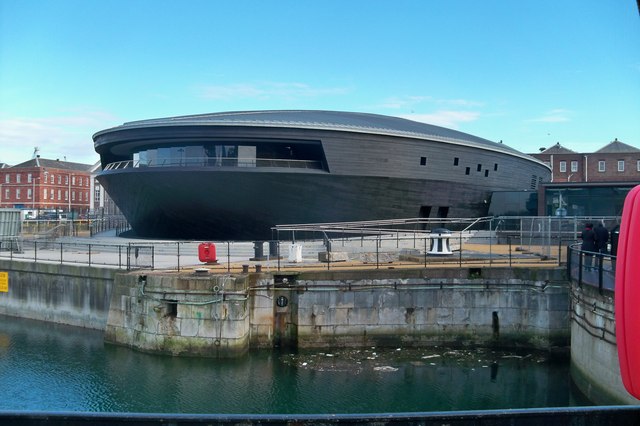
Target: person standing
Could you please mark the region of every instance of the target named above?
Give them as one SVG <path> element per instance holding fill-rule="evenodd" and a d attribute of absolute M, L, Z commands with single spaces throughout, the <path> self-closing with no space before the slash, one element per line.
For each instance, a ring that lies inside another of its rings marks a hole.
<path fill-rule="evenodd" d="M 604 227 L 602 222 L 600 222 L 595 229 L 597 250 L 600 253 L 604 254 L 608 252 L 607 247 L 609 239 L 609 234 L 608 230 Z"/>
<path fill-rule="evenodd" d="M 585 228 L 582 232 L 581 235 L 582 242 L 581 247 L 582 252 L 584 252 L 584 264 L 587 269 L 591 269 L 592 265 L 592 260 L 593 254 L 597 252 L 596 238 L 596 234 L 593 228 L 593 223 L 586 223 Z"/>

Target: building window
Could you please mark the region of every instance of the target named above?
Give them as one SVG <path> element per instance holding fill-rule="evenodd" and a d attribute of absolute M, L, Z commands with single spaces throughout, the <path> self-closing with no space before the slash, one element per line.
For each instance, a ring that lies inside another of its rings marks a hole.
<path fill-rule="evenodd" d="M 17 200 L 21 199 L 21 190 L 22 189 L 18 188 L 16 190 L 16 198 Z"/>
<path fill-rule="evenodd" d="M 571 161 L 571 172 L 577 172 L 578 170 L 578 161 Z"/>
<path fill-rule="evenodd" d="M 544 161 L 543 163 L 550 168 L 552 167 L 550 162 L 548 161 Z"/>
<path fill-rule="evenodd" d="M 617 165 L 618 172 L 624 172 L 624 160 L 618 160 Z"/>
<path fill-rule="evenodd" d="M 640 160 L 637 160 L 637 171 L 639 171 L 640 173 Z"/>
<path fill-rule="evenodd" d="M 482 169 L 482 164 L 478 164 L 477 166 L 477 170 L 479 173 Z"/>
<path fill-rule="evenodd" d="M 51 175 L 50 183 L 53 184 L 55 183 L 55 176 L 56 175 L 52 174 Z M 53 199 L 53 196 L 52 197 Z"/>
<path fill-rule="evenodd" d="M 470 173 L 470 167 L 466 167 L 465 172 L 466 175 L 469 175 Z"/>
<path fill-rule="evenodd" d="M 9 189 L 5 189 L 5 193 L 4 196 L 5 200 L 10 198 L 10 191 Z"/>
<path fill-rule="evenodd" d="M 62 182 L 62 176 L 60 175 L 58 175 L 58 184 L 61 184 Z"/>
<path fill-rule="evenodd" d="M 58 189 L 57 194 L 57 198 L 60 202 L 61 198 L 61 191 L 62 190 Z"/>
<path fill-rule="evenodd" d="M 605 162 L 604 160 L 599 160 L 598 163 L 598 171 L 600 172 L 604 172 L 606 171 Z"/>
<path fill-rule="evenodd" d="M 5 176 L 5 183 L 10 183 L 10 176 L 11 175 L 7 174 Z"/>
<path fill-rule="evenodd" d="M 498 169 L 498 163 L 495 163 L 494 166 L 494 171 L 497 171 Z"/>
<path fill-rule="evenodd" d="M 33 177 L 31 173 L 28 173 L 27 178 L 27 182 L 30 183 L 32 182 Z"/>
<path fill-rule="evenodd" d="M 69 191 L 67 190 L 65 190 L 65 201 L 68 201 L 69 199 Z"/>
<path fill-rule="evenodd" d="M 487 177 L 488 177 L 489 173 L 489 172 L 488 168 L 486 171 L 485 169 L 484 176 Z"/>
<path fill-rule="evenodd" d="M 32 189 L 30 188 L 28 189 L 27 190 L 27 199 L 32 199 L 33 195 L 32 193 Z"/>
<path fill-rule="evenodd" d="M 421 166 L 425 166 L 427 163 L 427 157 L 421 157 L 420 160 L 420 164 Z"/>
<path fill-rule="evenodd" d="M 54 191 L 53 187 L 50 191 L 50 199 L 53 200 L 54 200 Z"/>
<path fill-rule="evenodd" d="M 16 177 L 16 183 L 21 183 L 21 174 L 17 174 Z"/>
<path fill-rule="evenodd" d="M 460 158 L 456 157 L 454 159 L 454 166 L 458 166 L 459 164 L 459 159 Z M 640 165 L 640 161 L 639 159 L 639 163 Z"/>
<path fill-rule="evenodd" d="M 566 172 L 566 161 L 560 161 L 559 166 L 559 171 L 562 173 Z"/>

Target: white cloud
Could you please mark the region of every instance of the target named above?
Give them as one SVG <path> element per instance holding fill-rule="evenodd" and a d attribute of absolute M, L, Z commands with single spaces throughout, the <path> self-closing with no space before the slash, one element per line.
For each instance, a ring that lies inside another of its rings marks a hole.
<path fill-rule="evenodd" d="M 212 100 L 233 100 L 251 98 L 266 99 L 283 98 L 287 99 L 342 95 L 349 93 L 351 89 L 339 87 L 313 87 L 307 84 L 302 83 L 263 82 L 265 83 L 242 83 L 226 85 L 208 85 L 200 86 L 196 89 L 199 97 Z"/>
<path fill-rule="evenodd" d="M 379 106 L 381 107 L 393 109 L 410 109 L 412 110 L 422 104 L 427 104 L 443 106 L 462 107 L 468 108 L 479 107 L 485 105 L 481 102 L 464 99 L 437 99 L 430 96 L 419 96 L 411 96 L 391 97 L 382 102 Z"/>
<path fill-rule="evenodd" d="M 571 111 L 564 109 L 554 109 L 547 112 L 539 117 L 527 120 L 527 121 L 532 122 L 541 122 L 552 123 L 565 122 L 572 121 L 570 117 L 572 113 Z"/>
<path fill-rule="evenodd" d="M 433 113 L 429 113 L 423 114 L 415 113 L 400 115 L 400 117 L 420 122 L 456 129 L 460 123 L 471 122 L 476 120 L 481 116 L 480 112 L 472 111 L 441 110 Z"/>
<path fill-rule="evenodd" d="M 33 157 L 34 147 L 38 147 L 41 157 L 49 159 L 57 159 L 88 164 L 94 163 L 99 159 L 93 147 L 92 135 L 96 132 L 114 125 L 116 121 L 114 117 L 102 112 L 91 111 L 74 115 L 64 115 L 53 117 L 0 117 L 0 161 L 11 165 L 20 163 L 28 160 Z"/>

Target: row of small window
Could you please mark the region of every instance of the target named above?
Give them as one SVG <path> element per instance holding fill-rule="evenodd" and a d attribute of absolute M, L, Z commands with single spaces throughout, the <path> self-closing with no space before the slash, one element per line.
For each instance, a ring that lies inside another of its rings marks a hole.
<path fill-rule="evenodd" d="M 71 185 L 83 186 L 90 187 L 90 178 L 86 177 L 71 175 Z M 50 184 L 55 184 L 56 176 L 52 173 L 46 175 L 45 173 L 43 183 L 47 183 L 47 179 Z M 69 175 L 61 175 L 59 174 L 57 177 L 57 183 L 62 185 L 62 180 L 63 176 L 64 176 L 64 184 L 67 185 L 69 184 Z M 32 183 L 34 179 L 37 180 L 40 178 L 34 178 L 32 174 L 28 173 L 26 176 L 27 179 L 26 183 Z M 15 177 L 15 183 L 22 183 L 22 174 L 16 172 Z M 11 174 L 7 173 L 4 180 L 5 183 L 11 183 Z"/>
<path fill-rule="evenodd" d="M 606 160 L 598 160 L 598 172 L 606 172 Z M 625 160 L 617 160 L 617 172 L 624 172 L 625 168 Z M 567 161 L 559 161 L 559 172 L 563 173 L 567 171 Z M 570 165 L 571 169 L 571 172 L 577 172 L 579 167 L 578 166 L 578 161 L 571 161 Z M 637 160 L 637 171 L 640 171 L 640 160 Z"/>
<path fill-rule="evenodd" d="M 425 166 L 427 165 L 427 157 L 421 157 L 420 161 L 420 165 Z M 454 157 L 453 165 L 458 167 L 459 163 L 459 159 L 458 157 Z M 482 164 L 478 163 L 476 169 L 477 173 L 482 171 Z M 465 170 L 465 175 L 469 175 L 471 171 L 471 167 L 466 167 Z M 494 163 L 493 170 L 496 171 L 498 170 L 498 163 Z M 485 169 L 484 173 L 485 177 L 487 177 L 489 173 L 489 169 Z"/>
<path fill-rule="evenodd" d="M 43 199 L 46 200 L 48 199 L 48 195 L 50 195 L 50 200 L 55 200 L 55 192 L 53 188 L 49 191 L 43 191 Z M 89 202 L 89 192 L 87 191 L 85 192 L 78 192 L 78 201 L 81 202 L 83 201 L 83 193 L 84 195 L 84 201 Z M 4 196 L 4 201 L 11 199 L 11 189 L 5 187 Z M 22 196 L 21 188 L 15 188 L 15 200 L 20 200 Z M 57 200 L 62 202 L 62 191 L 57 189 Z M 32 193 L 32 189 L 27 189 L 27 199 L 31 200 L 33 195 Z M 69 194 L 66 189 L 64 192 L 64 201 L 68 201 Z M 72 201 L 76 201 L 76 190 L 71 192 Z"/>

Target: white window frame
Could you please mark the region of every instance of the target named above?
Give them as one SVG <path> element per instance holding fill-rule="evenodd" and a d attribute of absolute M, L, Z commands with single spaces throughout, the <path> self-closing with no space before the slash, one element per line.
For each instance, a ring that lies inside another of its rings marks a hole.
<path fill-rule="evenodd" d="M 566 172 L 566 161 L 560 161 L 559 164 L 559 172 L 564 173 Z"/>
<path fill-rule="evenodd" d="M 640 172 L 640 160 L 637 160 L 637 171 Z"/>
<path fill-rule="evenodd" d="M 578 170 L 578 161 L 571 161 L 571 172 L 577 172 Z"/>
<path fill-rule="evenodd" d="M 598 171 L 601 172 L 605 172 L 606 170 L 606 164 L 605 160 L 599 160 L 598 163 Z"/>
<path fill-rule="evenodd" d="M 623 160 L 618 160 L 617 163 L 617 168 L 618 172 L 624 172 L 625 166 L 625 161 Z"/>

